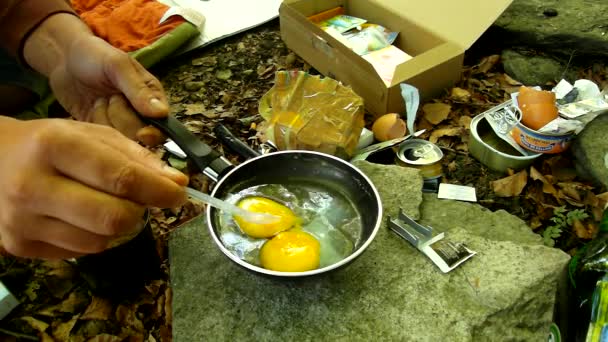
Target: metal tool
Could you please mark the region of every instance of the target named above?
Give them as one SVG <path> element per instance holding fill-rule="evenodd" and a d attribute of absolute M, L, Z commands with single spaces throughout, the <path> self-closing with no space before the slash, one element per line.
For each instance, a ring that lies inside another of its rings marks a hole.
<path fill-rule="evenodd" d="M 410 217 L 409 217 L 401 208 L 397 219 L 392 219 L 389 215 L 389 228 L 402 237 L 417 247 L 433 238 L 433 231 L 432 227 L 423 226 Z"/>

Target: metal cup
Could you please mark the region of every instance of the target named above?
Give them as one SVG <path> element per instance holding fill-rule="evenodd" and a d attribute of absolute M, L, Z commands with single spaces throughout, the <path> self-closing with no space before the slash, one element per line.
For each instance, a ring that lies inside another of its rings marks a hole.
<path fill-rule="evenodd" d="M 149 213 L 147 210 L 142 221 L 143 227 L 135 237 L 123 243 L 114 242 L 112 247 L 100 253 L 88 255 L 76 259 L 76 263 L 81 275 L 95 295 L 114 298 L 127 298 L 137 293 L 148 282 L 160 277 L 161 259 L 157 252 L 156 245 L 149 218 Z"/>

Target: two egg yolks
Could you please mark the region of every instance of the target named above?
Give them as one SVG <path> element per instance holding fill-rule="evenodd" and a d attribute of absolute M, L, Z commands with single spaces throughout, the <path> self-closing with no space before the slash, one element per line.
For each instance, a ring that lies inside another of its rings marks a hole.
<path fill-rule="evenodd" d="M 281 218 L 275 222 L 263 224 L 249 222 L 238 216 L 234 216 L 235 221 L 243 232 L 252 238 L 271 238 L 262 245 L 260 252 L 260 260 L 262 267 L 271 270 L 287 272 L 295 272 L 306 271 L 318 268 L 320 257 L 320 243 L 310 234 L 299 229 L 300 220 L 291 209 L 275 201 L 264 197 L 252 196 L 241 200 L 236 204 L 243 209 L 254 212 L 271 214 Z"/>

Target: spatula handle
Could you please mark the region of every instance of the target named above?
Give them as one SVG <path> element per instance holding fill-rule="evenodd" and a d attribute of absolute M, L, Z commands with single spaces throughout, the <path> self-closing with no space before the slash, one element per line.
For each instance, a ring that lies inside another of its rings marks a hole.
<path fill-rule="evenodd" d="M 140 119 L 146 123 L 151 125 L 159 129 L 174 141 L 201 171 L 208 175 L 210 174 L 204 170 L 210 168 L 217 174 L 219 178 L 234 166 L 229 161 L 197 137 L 191 132 L 178 120 L 174 116 L 170 115 L 165 118 L 153 118 L 145 117 L 140 115 Z M 217 181 L 217 179 L 212 180 Z"/>

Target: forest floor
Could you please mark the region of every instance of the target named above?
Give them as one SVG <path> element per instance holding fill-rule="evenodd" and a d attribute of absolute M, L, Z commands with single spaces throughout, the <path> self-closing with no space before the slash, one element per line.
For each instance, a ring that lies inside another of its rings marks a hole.
<path fill-rule="evenodd" d="M 546 243 L 571 254 L 597 233 L 599 219 L 608 197 L 604 189 L 595 188 L 577 177 L 569 152 L 539 157 L 527 170 L 505 174 L 492 171 L 471 156 L 468 151 L 469 125 L 473 117 L 511 98 L 509 94 L 521 85 L 503 72 L 500 61 L 500 47 L 477 45 L 466 54 L 462 78 L 455 88 L 447 90 L 443 96 L 421 104 L 416 125 L 417 129 L 427 128 L 421 138 L 433 141 L 443 149 L 443 182 L 475 187 L 478 203 L 491 210 L 505 210 L 527 222 L 531 229 L 543 236 Z M 199 203 L 191 202 L 179 208 L 152 211 L 151 223 L 157 242 L 157 250 L 163 257 L 162 276 L 148 284 L 140 293 L 122 301 L 95 296 L 72 263 L 22 260 L 9 257 L 0 257 L 0 280 L 11 287 L 22 304 L 0 323 L 0 339 L 10 341 L 171 341 L 171 293 L 166 243 L 171 231 L 200 213 L 204 207 Z M 242 33 L 209 46 L 166 61 L 150 69 L 163 83 L 171 104 L 171 112 L 199 137 L 237 165 L 244 159 L 224 148 L 214 135 L 213 127 L 220 122 L 255 149 L 261 143 L 257 128 L 263 120 L 258 112 L 258 100 L 273 86 L 275 71 L 296 69 L 318 74 L 313 68 L 287 48 L 281 40 L 278 21 L 273 21 L 258 28 Z M 153 151 L 191 176 L 191 186 L 208 192 L 213 183 L 191 165 L 172 157 L 161 147 Z M 603 89 L 607 84 L 606 66 L 590 61 L 588 66 L 579 67 L 579 77 L 595 81 Z M 366 114 L 366 127 L 370 128 L 374 118 Z"/>

